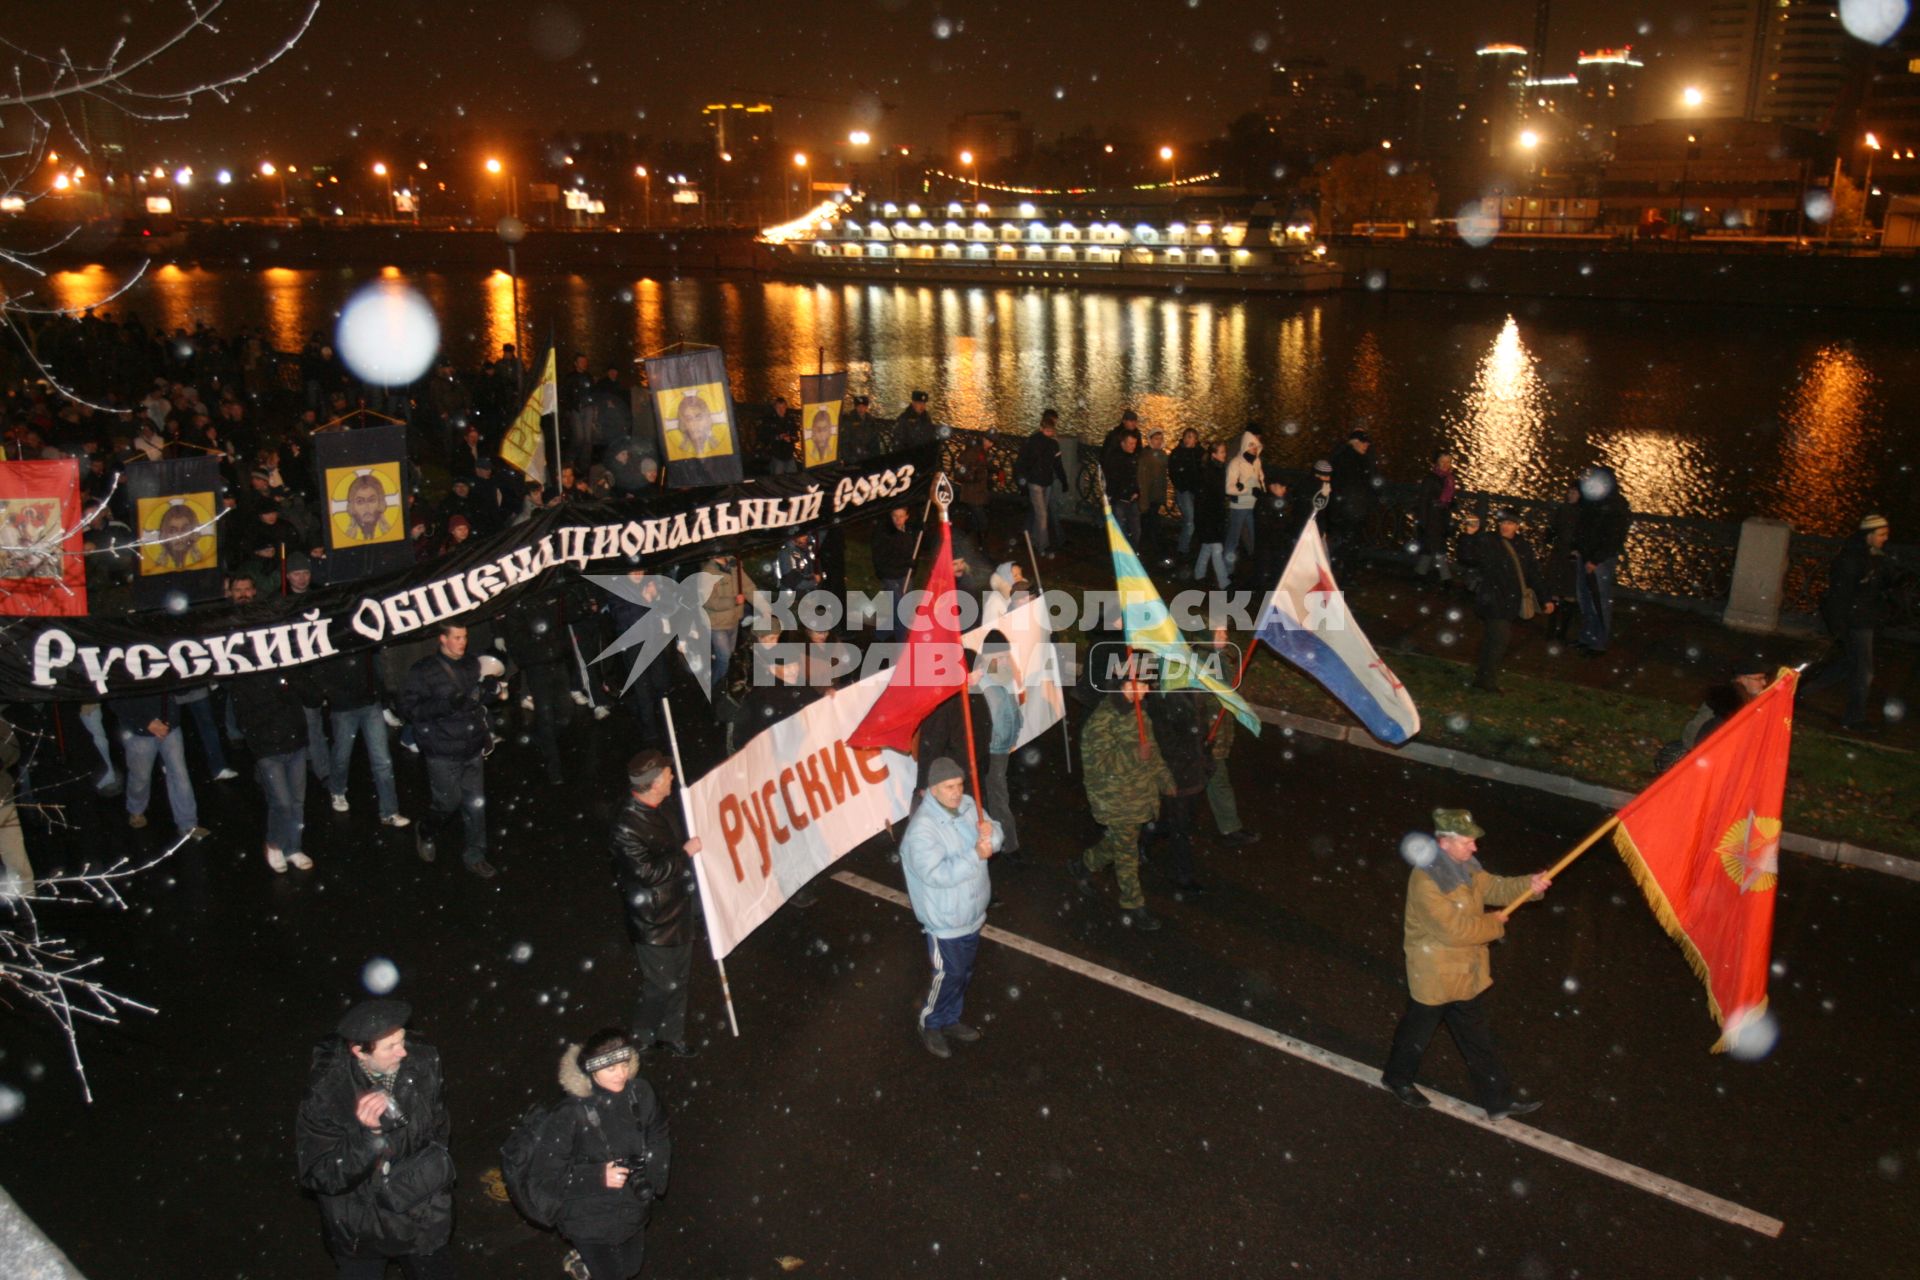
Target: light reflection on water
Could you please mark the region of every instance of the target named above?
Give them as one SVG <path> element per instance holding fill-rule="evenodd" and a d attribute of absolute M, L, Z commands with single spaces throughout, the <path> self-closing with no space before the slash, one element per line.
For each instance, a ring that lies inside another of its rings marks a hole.
<path fill-rule="evenodd" d="M 1396 481 L 1417 479 L 1434 447 L 1454 447 L 1467 485 L 1544 498 L 1593 461 L 1613 464 L 1637 509 L 1723 518 L 1775 514 L 1810 532 L 1844 533 L 1869 508 L 1912 526 L 1920 512 L 1908 468 L 1920 435 L 1920 342 L 1883 319 L 1689 308 L 1374 295 L 1301 300 L 862 282 L 818 283 L 529 274 L 521 277 L 521 348 L 532 360 L 555 332 L 565 366 L 583 349 L 600 369 L 682 341 L 725 346 L 736 395 L 753 401 L 796 391 L 798 375 L 815 371 L 819 351 L 884 413 L 895 412 L 916 387 L 932 393 L 936 418 L 1026 432 L 1044 407 L 1058 407 L 1068 433 L 1097 438 L 1130 406 L 1174 440 L 1189 425 L 1208 439 L 1234 435 L 1249 418 L 1269 424 L 1269 457 L 1298 469 L 1331 452 L 1352 426 L 1369 426 L 1383 472 Z M 111 309 L 132 309 L 166 327 L 260 325 L 279 348 L 295 348 L 307 331 L 330 331 L 339 307 L 374 270 L 216 270 L 161 266 Z M 412 276 L 438 313 L 451 355 L 465 363 L 514 339 L 511 283 L 505 272 Z M 121 273 L 92 267 L 49 276 L 40 297 L 71 307 L 97 303 L 120 285 Z"/>

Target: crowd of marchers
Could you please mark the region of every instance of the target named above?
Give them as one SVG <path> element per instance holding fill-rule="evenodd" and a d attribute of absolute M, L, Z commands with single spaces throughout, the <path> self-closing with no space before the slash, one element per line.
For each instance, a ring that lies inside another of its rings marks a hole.
<path fill-rule="evenodd" d="M 612 715 L 635 753 L 607 845 L 640 975 L 633 1016 L 570 1045 L 558 1066 L 560 1098 L 523 1119 L 501 1160 L 519 1210 L 570 1241 L 569 1273 L 599 1279 L 637 1275 L 650 1205 L 668 1189 L 667 1111 L 639 1069 L 647 1054 L 692 1055 L 687 995 L 700 914 L 689 861 L 700 845 L 680 824 L 661 700 L 700 681 L 728 751 L 835 690 L 858 665 L 835 655 L 899 636 L 905 620 L 882 613 L 863 629 L 785 631 L 753 601 L 848 588 L 847 529 L 797 532 L 768 559 L 725 551 L 675 569 L 704 572 L 705 653 L 674 652 L 636 672 L 589 661 L 616 639 L 674 627 L 639 571 L 629 594 L 562 577 L 505 608 L 406 643 L 203 687 L 64 709 L 13 706 L 17 723 L 73 714 L 97 790 L 123 798 L 128 826 L 147 826 L 157 764 L 175 829 L 194 840 L 210 833 L 200 793 L 232 784 L 249 764 L 265 805 L 260 860 L 271 875 L 312 871 L 306 816 L 309 778 L 337 814 L 367 802 L 353 784 L 362 753 L 379 822 L 431 863 L 458 827 L 462 867 L 485 880 L 512 866 L 489 838 L 486 763 L 497 751 L 530 752 L 557 785 L 575 729 Z M 160 332 L 94 315 L 47 320 L 34 335 L 39 367 L 12 371 L 7 457 L 79 456 L 88 493 L 113 496 L 86 535 L 95 612 L 123 609 L 129 520 L 114 473 L 170 456 L 217 455 L 229 484 L 224 576 L 230 601 L 306 593 L 326 576 L 309 458 L 314 430 L 366 411 L 407 421 L 422 483 L 409 497 L 408 527 L 422 559 L 505 528 L 545 503 L 645 493 L 661 482 L 644 380 L 577 356 L 559 394 L 564 465 L 553 485 L 530 484 L 493 453 L 531 383 L 515 351 L 462 371 L 449 363 L 399 392 L 358 383 L 319 336 L 292 362 L 271 355 L 258 333 Z M 952 455 L 955 578 L 987 622 L 988 639 L 968 661 L 966 708 L 951 698 L 920 724 L 915 753 L 921 794 L 898 842 L 904 878 L 926 941 L 931 983 L 910 1024 L 920 1045 L 940 1059 L 983 1037 L 964 1015 L 997 860 L 1029 856 L 1015 751 L 1020 683 L 993 622 L 1035 588 L 1029 573 L 1065 546 L 1059 415 L 1047 412 L 1005 476 L 988 433 L 966 433 Z M 407 1005 L 384 998 L 356 1005 L 318 1047 L 297 1133 L 301 1185 L 320 1202 L 327 1244 L 342 1276 L 379 1276 L 396 1259 L 411 1277 L 452 1275 L 452 1163 L 439 1057 L 409 1035 Z M 1156 574 L 1268 590 L 1314 512 L 1341 578 L 1363 573 L 1381 541 L 1380 466 L 1367 431 L 1355 431 L 1314 466 L 1302 493 L 1266 467 L 1257 424 L 1212 443 L 1187 430 L 1175 444 L 1130 411 L 1097 451 L 1100 487 L 1117 523 Z M 1168 907 L 1150 911 L 1144 865 L 1154 864 L 1156 890 L 1178 907 L 1205 896 L 1196 842 L 1237 849 L 1259 843 L 1241 820 L 1231 769 L 1243 735 L 1209 698 L 1159 695 L 1132 681 L 1108 692 L 1076 689 L 1074 739 L 1096 841 L 1070 858 L 1069 875 L 1140 937 L 1165 927 Z M 1451 454 L 1439 452 L 1419 484 L 1415 571 L 1470 596 L 1483 630 L 1475 686 L 1493 691 L 1513 628 L 1537 621 L 1589 654 L 1608 650 L 1616 569 L 1628 548 L 1632 513 L 1611 472 L 1596 466 L 1569 484 L 1544 548 L 1530 546 L 1513 511 L 1465 512 Z M 1438 855 L 1410 877 L 1406 911 L 1409 1002 L 1387 1060 L 1386 1084 L 1408 1106 L 1426 1105 L 1412 1081 L 1428 1039 L 1443 1022 L 1461 1045 L 1488 1116 L 1528 1112 L 1499 1065 L 1485 1016 L 1486 944 L 1504 931 L 1482 912 L 1545 885 L 1481 869 L 1471 814 L 1440 809 L 1432 826 Z M 1874 638 L 1899 612 L 1903 579 L 1884 552 L 1888 522 L 1869 515 L 1834 566 L 1826 607 L 1836 651 L 1802 688 L 1847 682 L 1849 724 L 1865 723 Z M 874 582 L 898 598 L 923 578 L 933 547 L 924 512 L 897 507 L 864 532 Z M 886 421 L 857 395 L 838 423 L 842 458 L 942 439 L 924 391 Z M 744 421 L 752 473 L 791 472 L 805 454 L 798 421 L 780 400 Z M 1012 482 L 1025 526 L 993 502 Z M 1224 629 L 1192 640 L 1224 652 Z M 401 794 L 425 798 L 409 817 Z"/>

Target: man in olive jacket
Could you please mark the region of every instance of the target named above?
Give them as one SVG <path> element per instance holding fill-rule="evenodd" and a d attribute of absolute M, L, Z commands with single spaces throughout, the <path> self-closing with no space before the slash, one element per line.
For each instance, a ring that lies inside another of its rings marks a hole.
<path fill-rule="evenodd" d="M 1466 810 L 1435 809 L 1434 814 L 1436 851 L 1410 874 L 1404 923 L 1409 996 L 1383 1075 L 1383 1084 L 1402 1102 L 1418 1109 L 1430 1102 L 1412 1083 L 1433 1032 L 1444 1020 L 1464 1059 L 1480 1102 L 1490 1120 L 1531 1113 L 1541 1105 L 1538 1101 L 1515 1102 L 1508 1076 L 1497 1058 L 1481 995 L 1492 985 L 1487 944 L 1504 936 L 1505 922 L 1484 910 L 1487 905 L 1504 906 L 1529 894 L 1543 895 L 1550 882 L 1544 875 L 1496 877 L 1484 871 L 1475 857 L 1478 838 L 1485 834 Z"/>
<path fill-rule="evenodd" d="M 682 837 L 670 797 L 675 776 L 665 754 L 649 749 L 636 754 L 628 763 L 629 797 L 614 820 L 612 839 L 615 866 L 626 907 L 627 923 L 641 972 L 642 987 L 634 1030 L 639 1052 L 646 1052 L 657 1044 L 678 1057 L 691 1057 L 697 1052 L 686 1042 L 685 1023 L 693 939 L 692 868 L 689 856 L 699 852 L 699 841 Z"/>
<path fill-rule="evenodd" d="M 397 999 L 375 999 L 354 1006 L 315 1051 L 306 1095 L 299 1111 L 296 1136 L 299 1184 L 319 1200 L 326 1242 L 342 1280 L 381 1280 L 391 1259 L 400 1261 L 409 1280 L 450 1280 L 456 1274 L 448 1249 L 453 1221 L 452 1194 L 455 1172 L 448 1146 L 449 1122 L 439 1055 L 431 1046 L 407 1040 L 411 1006 Z"/>

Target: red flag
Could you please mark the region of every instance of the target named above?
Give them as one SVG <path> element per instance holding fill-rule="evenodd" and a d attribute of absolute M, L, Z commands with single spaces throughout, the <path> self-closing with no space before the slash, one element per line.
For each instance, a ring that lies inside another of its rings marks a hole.
<path fill-rule="evenodd" d="M 71 458 L 57 461 L 0 461 L 0 614 L 30 616 L 75 616 L 87 613 L 82 509 L 78 491 L 77 462 Z"/>
<path fill-rule="evenodd" d="M 1714 1051 L 1725 1050 L 1746 1021 L 1765 1010 L 1784 789 L 1789 752 L 1796 673 L 1784 670 L 1773 684 L 1620 811 L 1613 839 L 1662 925 L 1684 951 L 1694 971 L 1707 987 L 1710 1010 L 1724 1032 Z"/>
<path fill-rule="evenodd" d="M 887 748 L 911 754 L 913 733 L 932 710 L 963 687 L 966 675 L 957 623 L 957 606 L 949 524 L 941 521 L 939 545 L 926 591 L 912 619 L 906 644 L 886 688 L 846 742 L 853 748 Z"/>

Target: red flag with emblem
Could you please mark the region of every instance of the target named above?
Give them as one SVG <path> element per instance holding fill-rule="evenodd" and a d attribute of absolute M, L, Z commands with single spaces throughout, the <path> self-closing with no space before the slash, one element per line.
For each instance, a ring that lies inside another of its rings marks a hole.
<path fill-rule="evenodd" d="M 1724 1032 L 1714 1051 L 1725 1050 L 1748 1022 L 1765 1010 L 1783 798 L 1789 754 L 1796 673 L 1783 670 L 1770 686 L 1619 812 L 1612 838 L 1664 928 L 1680 946 L 1707 989 L 1710 1010 Z"/>
<path fill-rule="evenodd" d="M 959 632 L 950 527 L 943 518 L 939 525 L 939 544 L 926 589 L 909 625 L 907 640 L 886 687 L 846 742 L 855 748 L 888 748 L 911 755 L 914 733 L 929 713 L 965 685 L 966 675 Z"/>

